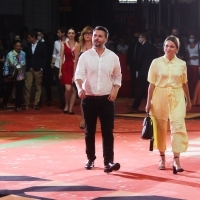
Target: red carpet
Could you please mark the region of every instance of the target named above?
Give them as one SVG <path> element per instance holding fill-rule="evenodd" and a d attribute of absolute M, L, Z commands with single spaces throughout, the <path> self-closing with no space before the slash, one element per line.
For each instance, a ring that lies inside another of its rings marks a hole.
<path fill-rule="evenodd" d="M 184 199 L 191 200 L 198 200 L 200 196 L 200 184 L 199 180 L 200 168 L 200 136 L 199 131 L 200 127 L 200 123 L 198 119 L 192 119 L 186 120 L 187 129 L 190 140 L 190 145 L 188 151 L 182 154 L 181 158 L 182 166 L 186 171 L 173 175 L 171 167 L 172 161 L 172 153 L 170 149 L 170 137 L 168 137 L 168 142 L 166 170 L 161 171 L 157 169 L 159 158 L 157 150 L 152 152 L 148 151 L 149 142 L 140 139 L 140 133 L 142 125 L 142 118 L 132 118 L 116 117 L 115 128 L 115 161 L 120 162 L 122 168 L 118 171 L 107 174 L 103 172 L 102 146 L 101 141 L 100 127 L 98 122 L 96 138 L 96 150 L 97 158 L 95 162 L 95 168 L 92 170 L 85 170 L 84 165 L 86 161 L 85 151 L 84 134 L 78 127 L 80 118 L 79 101 L 78 99 L 74 109 L 76 115 L 68 115 L 64 114 L 56 106 L 48 107 L 42 106 L 40 111 L 36 111 L 31 108 L 29 110 L 16 113 L 11 109 L 6 111 L 0 111 L 0 156 L 1 160 L 0 171 L 0 195 L 2 200 L 18 199 L 22 200 L 34 199 L 51 200 L 49 199 L 64 200 L 87 200 L 91 199 L 106 200 L 176 200 Z M 127 113 L 125 105 L 130 105 L 133 100 L 127 99 L 118 99 L 116 103 L 116 114 Z M 198 107 L 192 110 L 192 112 L 197 111 Z"/>

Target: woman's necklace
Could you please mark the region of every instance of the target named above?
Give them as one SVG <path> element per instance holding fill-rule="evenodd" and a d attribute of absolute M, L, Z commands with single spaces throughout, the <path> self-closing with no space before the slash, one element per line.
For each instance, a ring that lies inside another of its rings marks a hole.
<path fill-rule="evenodd" d="M 91 49 L 92 47 L 91 43 L 90 45 L 86 45 L 85 43 L 84 48 L 85 46 L 85 50 Z"/>

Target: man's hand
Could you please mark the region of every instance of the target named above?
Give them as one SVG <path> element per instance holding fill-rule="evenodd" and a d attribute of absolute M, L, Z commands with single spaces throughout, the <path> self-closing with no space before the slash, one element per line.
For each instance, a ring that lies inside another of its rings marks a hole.
<path fill-rule="evenodd" d="M 109 96 L 108 95 L 108 100 L 111 101 L 115 101 L 116 98 L 118 93 L 118 90 L 112 89 L 112 90 Z"/>
<path fill-rule="evenodd" d="M 78 92 L 78 96 L 82 99 L 86 98 L 86 95 L 84 90 L 82 89 L 81 88 Z"/>

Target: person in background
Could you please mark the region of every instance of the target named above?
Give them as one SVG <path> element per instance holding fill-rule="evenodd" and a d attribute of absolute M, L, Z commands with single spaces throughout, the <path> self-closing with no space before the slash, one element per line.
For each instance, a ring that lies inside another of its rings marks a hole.
<path fill-rule="evenodd" d="M 47 100 L 46 104 L 47 106 L 51 106 L 52 104 L 52 94 L 51 85 L 52 81 L 51 80 L 52 76 L 51 75 L 51 69 L 52 69 L 50 65 L 51 61 L 51 58 L 52 50 L 49 46 L 48 44 L 48 40 L 45 40 L 44 37 L 44 33 L 42 29 L 37 29 L 37 39 L 39 42 L 43 42 L 45 44 L 47 53 L 47 64 L 45 68 L 43 70 L 43 77 L 42 82 L 44 86 L 46 95 L 46 100 Z M 40 105 L 42 101 L 42 92 L 41 94 Z"/>
<path fill-rule="evenodd" d="M 11 101 L 14 105 L 15 103 L 15 95 L 16 91 L 15 90 L 15 84 L 13 87 L 12 94 L 12 99 Z M 21 38 L 19 34 L 15 34 L 17 35 L 14 35 L 13 41 L 20 40 L 21 42 Z M 22 44 L 22 51 L 26 53 L 25 47 L 24 49 Z"/>
<path fill-rule="evenodd" d="M 124 38 L 121 38 L 118 45 L 117 46 L 117 52 L 120 53 L 126 54 L 128 50 L 128 46 L 125 42 Z"/>
<path fill-rule="evenodd" d="M 6 35 L 4 39 L 3 40 L 2 39 L 4 48 L 6 54 L 7 56 L 8 52 L 10 52 L 13 48 L 12 43 L 9 35 Z"/>
<path fill-rule="evenodd" d="M 64 27 L 59 27 L 57 30 L 57 34 L 58 40 L 55 41 L 54 44 L 53 52 L 51 62 L 51 66 L 53 70 L 54 77 L 58 92 L 60 104 L 60 109 L 64 109 L 65 107 L 65 100 L 64 91 L 65 91 L 64 84 L 63 86 L 60 82 L 59 75 L 59 68 L 60 56 L 61 44 L 63 43 L 67 43 L 68 41 L 68 39 L 66 35 L 67 29 Z"/>
<path fill-rule="evenodd" d="M 129 47 L 127 53 L 127 67 L 130 71 L 130 90 L 131 88 L 130 94 L 130 98 L 134 98 L 135 97 L 136 81 L 136 75 L 137 63 L 137 59 L 140 46 L 141 48 L 141 43 L 138 41 L 140 33 L 136 31 L 133 35 L 132 40 L 129 45 Z"/>
<path fill-rule="evenodd" d="M 5 85 L 3 73 L 3 68 L 5 60 L 6 54 L 5 55 L 5 50 L 4 50 L 2 41 L 0 38 L 0 108 L 4 107 L 3 106 L 2 103 L 4 95 Z"/>
<path fill-rule="evenodd" d="M 104 169 L 104 172 L 108 173 L 114 170 L 119 170 L 121 164 L 117 163 L 114 163 L 114 138 L 113 134 L 114 122 L 114 102 L 117 96 L 119 89 L 121 85 L 121 81 L 122 77 L 120 64 L 118 56 L 114 53 L 105 47 L 105 43 L 107 42 L 109 33 L 105 27 L 99 26 L 94 29 L 92 39 L 93 47 L 82 54 L 79 58 L 75 74 L 75 80 L 78 91 L 78 95 L 82 100 L 82 104 L 86 125 L 85 132 L 86 152 L 88 160 L 85 166 L 86 171 L 94 167 L 94 160 L 96 159 L 95 150 L 95 138 L 96 126 L 98 117 L 99 117 L 101 125 L 103 145 Z"/>
<path fill-rule="evenodd" d="M 163 40 L 162 40 L 160 35 L 156 35 L 158 36 L 155 36 L 154 41 L 154 43 L 153 43 L 156 48 L 158 53 L 158 57 L 159 57 L 164 55 L 163 46 Z"/>
<path fill-rule="evenodd" d="M 115 53 L 117 53 L 117 51 L 114 43 L 111 43 L 107 48 Z"/>
<path fill-rule="evenodd" d="M 77 66 L 78 59 L 82 53 L 83 53 L 88 50 L 92 48 L 92 38 L 93 28 L 89 26 L 85 26 L 81 32 L 79 39 L 79 44 L 77 45 L 76 46 L 74 50 L 75 56 L 75 70 L 76 68 L 76 64 Z M 82 118 L 80 123 L 79 125 L 80 129 L 84 129 L 85 127 L 85 122 L 82 106 L 82 101 L 80 104 L 81 112 L 81 114 Z"/>
<path fill-rule="evenodd" d="M 76 114 L 73 112 L 73 108 L 76 98 L 76 91 L 73 85 L 74 69 L 74 63 L 75 59 L 74 50 L 77 44 L 77 43 L 75 40 L 75 36 L 76 34 L 74 29 L 73 28 L 69 28 L 67 32 L 67 34 L 69 41 L 66 42 L 61 44 L 60 58 L 59 77 L 62 85 L 63 84 L 65 87 L 65 107 L 63 111 L 66 114 L 72 114 L 70 115 Z"/>
<path fill-rule="evenodd" d="M 29 44 L 27 48 L 27 52 L 26 59 L 27 63 L 26 67 L 25 80 L 25 87 L 24 100 L 24 104 L 23 109 L 25 110 L 29 109 L 30 101 L 30 97 L 31 87 L 33 83 L 33 79 L 35 82 L 35 87 L 34 104 L 34 108 L 35 110 L 39 110 L 40 108 L 39 104 L 41 96 L 42 88 L 42 81 L 43 71 L 47 64 L 47 52 L 46 47 L 44 43 L 37 40 L 37 32 L 31 30 L 28 34 L 28 38 Z"/>
<path fill-rule="evenodd" d="M 44 33 L 42 29 L 36 29 L 37 35 L 37 40 L 41 42 L 45 42 L 44 37 Z"/>
<path fill-rule="evenodd" d="M 187 59 L 185 57 L 186 55 L 185 46 L 182 40 L 181 41 L 181 36 L 178 28 L 173 28 L 171 33 L 172 35 L 177 37 L 178 39 L 179 37 L 180 46 L 179 50 L 176 56 L 181 59 L 183 60 Z"/>
<path fill-rule="evenodd" d="M 4 109 L 7 109 L 7 105 L 9 97 L 13 89 L 13 88 L 15 84 L 15 98 L 16 96 L 15 103 L 15 110 L 16 112 L 20 112 L 21 110 L 22 98 L 24 83 L 25 75 L 26 61 L 25 52 L 22 51 L 22 45 L 21 41 L 17 40 L 16 39 L 13 43 L 13 47 L 14 49 L 7 54 L 6 59 L 4 65 L 4 70 L 3 68 L 4 75 L 6 78 L 6 87 L 5 94 L 3 98 L 3 102 L 2 102 Z M 18 72 L 16 79 L 17 80 L 11 80 L 9 76 L 9 68 L 11 67 L 16 67 Z"/>
<path fill-rule="evenodd" d="M 137 59 L 136 64 L 137 62 L 137 66 L 136 70 L 138 71 L 138 83 L 137 92 L 134 100 L 131 107 L 128 107 L 129 111 L 135 113 L 139 112 L 139 108 L 143 98 L 144 98 L 147 92 L 148 87 L 147 76 L 150 65 L 153 59 L 155 59 L 157 56 L 157 50 L 155 46 L 151 43 L 148 40 L 148 35 L 145 31 L 144 33 L 141 33 L 138 40 L 141 44 L 141 48 L 140 46 L 137 56 Z"/>
<path fill-rule="evenodd" d="M 200 45 L 197 43 L 196 38 L 196 37 L 192 32 L 189 36 L 189 44 L 187 46 L 187 52 L 186 56 L 187 62 L 187 66 L 188 82 L 190 94 L 190 98 L 193 99 L 193 98 L 195 87 L 198 81 L 199 75 L 199 69 L 200 61 L 199 63 L 200 55 Z"/>
<path fill-rule="evenodd" d="M 25 48 L 26 49 L 28 45 L 28 38 L 27 40 L 28 29 L 26 32 L 26 30 L 22 32 L 22 42 L 23 48 Z"/>
<path fill-rule="evenodd" d="M 178 172 L 183 172 L 184 170 L 181 166 L 179 157 L 181 153 L 186 151 L 188 147 L 188 137 L 185 125 L 185 120 L 186 110 L 191 110 L 191 103 L 187 81 L 187 69 L 185 61 L 182 60 L 176 57 L 180 46 L 179 39 L 174 36 L 168 36 L 164 42 L 164 49 L 165 55 L 154 60 L 151 64 L 148 74 L 148 79 L 149 85 L 147 102 L 145 110 L 155 119 L 156 123 L 153 124 L 156 125 L 157 133 L 155 137 L 154 144 L 159 151 L 161 158 L 158 165 L 158 170 L 165 170 L 165 164 L 166 160 L 165 157 L 166 143 L 168 120 L 169 118 L 171 134 L 171 139 L 172 151 L 174 155 L 173 168 L 173 173 L 175 174 Z"/>
<path fill-rule="evenodd" d="M 14 36 L 18 33 L 17 28 L 17 27 L 15 24 L 12 28 L 12 29 L 9 33 L 9 35 L 11 43 L 12 44 L 14 40 Z"/>

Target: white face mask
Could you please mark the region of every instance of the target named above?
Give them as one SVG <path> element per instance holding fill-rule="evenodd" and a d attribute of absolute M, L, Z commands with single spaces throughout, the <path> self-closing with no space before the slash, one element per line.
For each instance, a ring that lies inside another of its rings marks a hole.
<path fill-rule="evenodd" d="M 138 41 L 141 43 L 143 43 L 143 40 L 140 38 L 138 38 Z"/>
<path fill-rule="evenodd" d="M 40 36 L 38 36 L 37 39 L 40 40 L 43 38 Z"/>
<path fill-rule="evenodd" d="M 189 38 L 189 42 L 192 43 L 196 40 L 193 38 Z"/>

